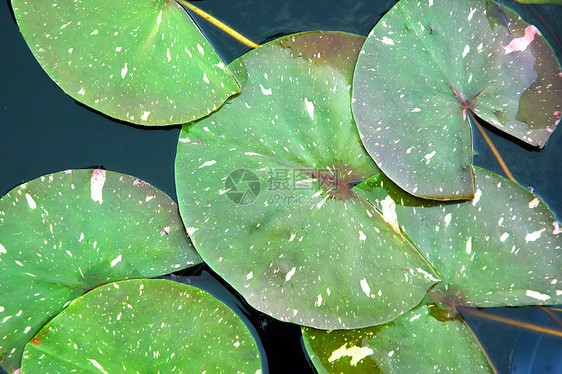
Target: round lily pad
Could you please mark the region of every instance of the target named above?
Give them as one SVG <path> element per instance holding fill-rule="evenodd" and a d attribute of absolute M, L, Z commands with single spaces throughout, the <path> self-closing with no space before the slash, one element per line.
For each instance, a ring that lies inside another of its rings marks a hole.
<path fill-rule="evenodd" d="M 111 283 L 95 289 L 79 298 L 42 328 L 26 346 L 22 361 L 22 372 L 37 373 L 67 373 L 71 372 L 110 373 L 130 372 L 137 373 L 261 373 L 261 364 L 256 343 L 242 321 L 230 309 L 207 293 L 194 287 L 166 280 L 140 279 Z"/>
<path fill-rule="evenodd" d="M 305 347 L 319 373 L 435 373 L 439 372 L 458 373 L 494 373 L 483 351 L 462 318 L 449 318 L 433 304 L 424 303 L 387 324 L 363 329 L 343 331 L 325 331 L 302 327 Z"/>
<path fill-rule="evenodd" d="M 164 193 L 137 178 L 118 173 L 99 170 L 69 170 L 41 177 L 13 189 L 0 200 L 0 365 L 7 370 L 18 369 L 23 347 L 42 325 L 78 296 L 97 286 L 111 281 L 129 278 L 158 276 L 202 262 L 190 243 L 180 218 L 177 205 Z"/>
<path fill-rule="evenodd" d="M 195 246 L 204 260 L 256 308 L 278 319 L 320 328 L 346 328 L 363 327 L 387 322 L 418 304 L 428 287 L 439 281 L 432 269 L 409 242 L 379 215 L 372 205 L 351 190 L 352 186 L 379 171 L 362 147 L 350 109 L 350 86 L 353 69 L 363 37 L 335 32 L 315 32 L 294 35 L 278 39 L 248 53 L 231 64 L 231 69 L 245 86 L 243 92 L 211 116 L 183 128 L 180 134 L 176 162 L 176 181 L 181 215 Z"/>
<path fill-rule="evenodd" d="M 472 141 L 468 115 L 472 112 L 502 131 L 534 146 L 543 147 L 559 122 L 562 113 L 559 100 L 562 89 L 562 72 L 551 48 L 535 27 L 524 22 L 514 12 L 491 1 L 473 0 L 401 0 L 375 26 L 366 40 L 358 60 L 353 82 L 353 112 L 365 147 L 384 173 L 404 190 L 419 197 L 444 200 L 472 198 L 474 193 L 472 162 Z"/>
<path fill-rule="evenodd" d="M 361 194 L 378 208 L 391 210 L 401 229 L 439 273 L 442 280 L 432 291 L 437 298 L 456 305 L 469 305 L 483 307 L 545 304 L 549 305 L 562 303 L 562 231 L 554 215 L 542 201 L 532 193 L 507 179 L 481 168 L 476 168 L 476 192 L 474 200 L 460 203 L 431 201 L 414 197 L 406 193 L 387 178 L 382 175 L 373 178 L 356 187 L 356 192 Z"/>
<path fill-rule="evenodd" d="M 182 7 L 174 1 L 158 0 L 125 1 L 121 0 L 98 0 L 94 1 L 56 0 L 43 1 L 13 0 L 12 4 L 17 21 L 23 36 L 34 55 L 50 77 L 71 97 L 111 117 L 141 125 L 169 125 L 188 122 L 206 115 L 217 108 L 232 94 L 239 92 L 239 86 L 222 61 Z"/>

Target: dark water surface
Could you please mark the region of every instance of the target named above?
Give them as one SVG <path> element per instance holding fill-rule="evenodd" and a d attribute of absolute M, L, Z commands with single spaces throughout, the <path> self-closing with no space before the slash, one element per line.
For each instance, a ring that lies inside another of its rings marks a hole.
<path fill-rule="evenodd" d="M 150 183 L 176 199 L 174 180 L 174 163 L 179 127 L 151 129 L 120 123 L 79 105 L 48 78 L 27 47 L 12 17 L 8 1 L 0 1 L 0 39 L 2 43 L 0 62 L 0 196 L 19 184 L 46 174 L 67 169 L 99 167 L 136 176 Z M 334 30 L 366 35 L 379 18 L 395 3 L 390 0 L 311 0 L 307 1 L 205 0 L 196 4 L 256 42 L 260 43 L 288 33 L 312 30 Z M 263 344 L 262 351 L 271 373 L 310 373 L 314 372 L 302 349 L 299 326 L 279 322 L 256 311 L 243 301 L 207 267 L 197 267 L 183 272 L 177 279 L 207 290 L 227 304 L 250 323 Z M 501 373 L 562 373 L 560 339 L 549 342 L 549 338 L 498 325 L 487 321 L 468 318 Z M 531 186 L 555 212 L 558 218 L 562 218 L 562 132 L 557 130 L 543 151 L 531 150 L 492 131 L 490 135 L 517 180 L 524 186 Z M 562 7 L 550 5 L 527 7 L 505 1 L 508 5 L 516 7 L 528 22 L 536 24 L 550 41 L 560 58 L 562 49 L 557 43 L 562 34 Z M 194 17 L 226 62 L 230 62 L 248 49 L 199 19 Z M 475 164 L 504 175 L 478 132 L 474 131 Z M 495 312 L 522 320 L 535 321 L 541 319 L 536 308 L 497 308 Z M 529 363 L 534 366 L 530 372 L 524 369 Z M 541 25 L 544 20 L 549 27 Z"/>

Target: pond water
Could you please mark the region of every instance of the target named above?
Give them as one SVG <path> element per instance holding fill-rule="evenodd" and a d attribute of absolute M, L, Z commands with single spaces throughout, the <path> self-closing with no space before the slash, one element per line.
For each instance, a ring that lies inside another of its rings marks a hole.
<path fill-rule="evenodd" d="M 82 106 L 66 95 L 45 74 L 25 44 L 10 13 L 8 0 L 0 3 L 0 34 L 2 41 L 0 108 L 0 196 L 17 185 L 45 174 L 67 169 L 97 167 L 133 175 L 147 181 L 176 199 L 173 170 L 179 128 L 149 129 L 119 123 Z M 366 35 L 375 23 L 395 2 L 387 0 L 311 0 L 307 1 L 207 0 L 195 2 L 202 8 L 256 42 L 263 42 L 288 33 L 311 30 L 337 30 Z M 203 266 L 177 274 L 176 279 L 207 290 L 227 304 L 253 326 L 253 333 L 258 335 L 271 372 L 305 373 L 314 371 L 302 349 L 300 330 L 296 325 L 282 323 L 254 310 L 242 300 L 207 267 Z M 545 149 L 540 152 L 521 145 L 491 131 L 490 135 L 517 180 L 524 186 L 530 186 L 562 219 L 562 133 L 559 129 L 551 138 Z M 532 345 L 522 331 L 479 320 L 469 320 L 501 372 L 524 372 L 524 363 L 537 347 L 560 347 L 560 341 L 549 342 L 545 339 Z M 550 5 L 527 7 L 505 1 L 507 5 L 516 7 L 528 21 L 537 25 L 550 41 L 560 58 L 562 52 L 559 43 L 562 33 L 562 8 Z M 198 18 L 194 17 L 227 63 L 246 52 L 247 48 Z M 473 131 L 476 164 L 503 175 L 497 162 L 477 131 Z M 498 308 L 497 313 L 531 321 L 540 319 L 532 308 Z M 556 362 L 556 355 L 542 358 L 539 351 L 531 363 L 538 372 L 540 362 L 551 365 L 548 372 L 562 372 L 560 359 Z M 518 370 L 510 366 L 510 362 L 519 362 Z M 522 347 L 522 340 L 527 340 L 527 345 Z"/>

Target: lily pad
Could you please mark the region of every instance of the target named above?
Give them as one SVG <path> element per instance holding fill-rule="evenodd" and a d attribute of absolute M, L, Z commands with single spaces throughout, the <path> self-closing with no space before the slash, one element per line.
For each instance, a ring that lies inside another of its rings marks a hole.
<path fill-rule="evenodd" d="M 18 368 L 23 347 L 44 323 L 61 311 L 63 307 L 78 296 L 97 286 L 111 281 L 129 278 L 158 276 L 202 262 L 187 237 L 178 212 L 177 206 L 167 195 L 139 179 L 122 174 L 103 170 L 69 170 L 41 177 L 13 189 L 0 199 L 0 366 L 10 371 Z"/>
<path fill-rule="evenodd" d="M 439 273 L 443 281 L 431 290 L 438 299 L 447 300 L 455 305 L 469 305 L 482 307 L 548 304 L 562 304 L 562 232 L 554 215 L 539 198 L 527 190 L 507 179 L 481 168 L 475 168 L 477 187 L 474 200 L 460 203 L 430 201 L 410 196 L 381 174 L 357 186 L 355 190 L 380 209 L 385 209 L 397 222 L 401 229 Z"/>
<path fill-rule="evenodd" d="M 425 303 L 387 324 L 363 329 L 344 331 L 325 331 L 302 327 L 305 347 L 319 373 L 434 373 L 438 372 L 463 373 L 494 373 L 481 348 L 462 318 L 447 318 L 440 309 L 433 304 Z"/>
<path fill-rule="evenodd" d="M 204 260 L 256 308 L 278 319 L 320 328 L 352 328 L 384 323 L 417 305 L 429 287 L 438 281 L 432 269 L 404 237 L 387 224 L 371 205 L 350 189 L 355 183 L 380 172 L 361 145 L 350 107 L 350 87 L 353 67 L 364 37 L 335 32 L 316 32 L 293 35 L 273 41 L 242 56 L 229 66 L 244 85 L 243 92 L 211 116 L 181 129 L 176 160 L 176 181 L 181 215 L 196 248 Z"/>
<path fill-rule="evenodd" d="M 261 365 L 257 347 L 250 333 L 241 320 L 230 309 L 207 293 L 194 287 L 166 280 L 144 279 L 123 281 L 102 286 L 79 298 L 42 328 L 26 346 L 22 362 L 22 372 L 37 373 L 69 373 L 73 371 L 103 373 L 133 372 L 140 373 L 191 373 L 198 372 L 229 373 L 260 373 Z"/>
<path fill-rule="evenodd" d="M 472 198 L 474 193 L 472 162 L 472 141 L 468 115 L 472 112 L 499 129 L 531 145 L 543 147 L 560 120 L 560 94 L 562 90 L 562 72 L 551 48 L 537 29 L 521 20 L 513 11 L 489 1 L 473 0 L 401 0 L 375 26 L 366 40 L 359 58 L 353 84 L 353 112 L 366 149 L 386 175 L 407 192 L 420 197 L 444 200 Z"/>
<path fill-rule="evenodd" d="M 188 122 L 206 115 L 217 108 L 230 96 L 239 92 L 239 86 L 222 61 L 182 7 L 174 1 L 160 0 L 123 1 L 109 0 L 84 1 L 64 0 L 35 1 L 25 0 L 11 0 L 17 21 L 23 36 L 34 55 L 50 77 L 71 97 L 111 117 L 141 125 L 169 125 Z"/>
<path fill-rule="evenodd" d="M 520 3 L 527 4 L 551 4 L 562 5 L 562 0 L 514 0 Z"/>

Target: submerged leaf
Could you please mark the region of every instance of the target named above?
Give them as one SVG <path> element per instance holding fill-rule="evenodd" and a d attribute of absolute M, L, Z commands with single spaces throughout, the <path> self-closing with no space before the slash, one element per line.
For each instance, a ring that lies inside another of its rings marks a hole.
<path fill-rule="evenodd" d="M 355 187 L 355 191 L 365 197 L 379 209 L 390 206 L 403 232 L 437 270 L 443 280 L 432 291 L 437 298 L 447 300 L 455 305 L 491 306 L 511 306 L 562 303 L 562 232 L 554 215 L 538 197 L 515 183 L 483 169 L 475 168 L 477 188 L 474 200 L 460 203 L 430 201 L 414 197 L 406 193 L 381 174 Z"/>
<path fill-rule="evenodd" d="M 440 310 L 434 304 L 423 304 L 391 322 L 381 326 L 349 331 L 325 331 L 308 328 L 303 328 L 304 343 L 314 365 L 320 374 L 327 373 L 434 373 L 440 372 L 457 373 L 494 373 L 477 342 L 462 319 L 445 318 Z"/>
<path fill-rule="evenodd" d="M 142 279 L 112 283 L 95 289 L 78 299 L 41 329 L 27 345 L 23 355 L 22 368 L 24 373 L 69 373 L 77 370 L 81 372 L 110 373 L 130 372 L 143 373 L 193 373 L 197 372 L 228 373 L 259 373 L 261 366 L 257 347 L 250 333 L 239 318 L 230 309 L 207 293 L 191 286 L 166 280 Z"/>
<path fill-rule="evenodd" d="M 36 58 L 51 78 L 71 97 L 105 114 L 118 119 L 142 125 L 170 125 L 188 122 L 206 115 L 217 108 L 231 95 L 239 92 L 238 84 L 214 50 L 182 7 L 174 1 L 162 0 L 121 1 L 117 0 L 54 0 L 48 1 L 12 0 L 13 9 L 22 34 Z"/>
<path fill-rule="evenodd" d="M 467 111 L 471 111 L 497 128 L 530 144 L 542 147 L 560 120 L 560 95 L 562 91 L 562 72 L 551 48 L 537 29 L 521 20 L 513 11 L 483 0 L 423 0 L 421 4 L 416 0 L 402 0 L 381 19 L 366 40 L 359 58 L 353 84 L 353 112 L 365 147 L 384 173 L 406 191 L 420 197 L 438 199 L 460 199 L 473 197 L 472 144 Z"/>
<path fill-rule="evenodd" d="M 136 277 L 151 277 L 188 267 L 201 261 L 186 235 L 176 205 L 167 195 L 139 179 L 118 173 L 101 170 L 68 170 L 39 178 L 15 188 L 0 199 L 0 348 L 1 366 L 8 370 L 14 370 L 18 367 L 23 347 L 42 325 L 78 296 L 99 285 L 110 281 Z"/>
<path fill-rule="evenodd" d="M 387 322 L 419 303 L 428 287 L 438 281 L 431 268 L 413 247 L 382 218 L 371 205 L 351 190 L 353 184 L 379 172 L 362 147 L 350 109 L 350 86 L 353 67 L 363 38 L 349 34 L 332 32 L 314 32 L 295 35 L 276 40 L 248 53 L 231 64 L 232 69 L 245 85 L 242 93 L 214 114 L 194 124 L 184 126 L 180 134 L 176 164 L 176 174 L 180 211 L 196 248 L 204 260 L 256 308 L 282 320 L 320 328 L 354 328 Z"/>

